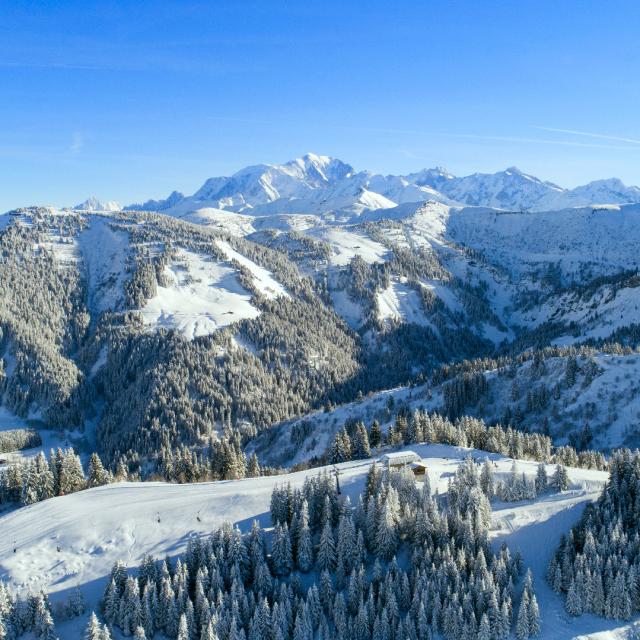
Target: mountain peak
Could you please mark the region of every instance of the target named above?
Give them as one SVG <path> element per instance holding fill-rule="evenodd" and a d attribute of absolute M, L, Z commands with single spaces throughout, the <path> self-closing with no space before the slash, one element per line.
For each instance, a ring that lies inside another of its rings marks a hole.
<path fill-rule="evenodd" d="M 197 192 L 187 198 L 175 192 L 164 201 L 149 201 L 143 205 L 133 205 L 129 208 L 143 208 L 166 212 L 172 215 L 183 215 L 205 208 L 249 213 L 254 216 L 299 213 L 334 216 L 339 211 L 342 218 L 360 216 L 362 212 L 431 200 L 455 206 L 463 205 L 489 207 L 514 211 L 526 210 L 541 211 L 600 203 L 616 204 L 640 201 L 640 188 L 624 186 L 618 179 L 603 180 L 570 190 L 528 174 L 514 165 L 494 173 L 481 172 L 457 178 L 441 165 L 406 175 L 380 175 L 365 171 L 356 172 L 351 165 L 331 156 L 309 152 L 299 157 L 281 164 L 257 164 L 243 168 L 229 176 L 209 178 Z M 88 201 L 82 208 L 97 210 L 107 205 Z"/>
<path fill-rule="evenodd" d="M 119 211 L 123 209 L 119 202 L 112 201 L 102 201 L 93 196 L 91 196 L 81 203 L 73 207 L 74 209 L 86 211 L 99 212 Z"/>

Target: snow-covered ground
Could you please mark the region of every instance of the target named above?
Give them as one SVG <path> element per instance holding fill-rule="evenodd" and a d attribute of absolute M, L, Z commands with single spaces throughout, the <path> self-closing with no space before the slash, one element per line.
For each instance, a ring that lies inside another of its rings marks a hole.
<path fill-rule="evenodd" d="M 94 215 L 89 218 L 89 224 L 86 230 L 79 234 L 77 242 L 85 266 L 89 295 L 88 306 L 95 313 L 117 309 L 124 299 L 124 284 L 128 277 L 126 266 L 126 260 L 130 250 L 128 234 L 122 231 L 115 231 L 111 229 L 108 218 L 98 215 Z"/>
<path fill-rule="evenodd" d="M 234 260 L 244 267 L 249 270 L 253 279 L 254 285 L 264 296 L 271 299 L 280 296 L 288 296 L 288 294 L 283 286 L 274 279 L 271 273 L 251 260 L 232 248 L 230 244 L 224 241 L 219 240 L 215 243 L 223 252 L 228 260 Z"/>
<path fill-rule="evenodd" d="M 392 320 L 424 325 L 429 324 L 425 317 L 422 304 L 418 292 L 408 284 L 403 282 L 393 281 L 387 289 L 378 292 L 376 298 L 378 307 L 379 317 L 382 320 Z"/>
<path fill-rule="evenodd" d="M 129 566 L 137 565 L 145 553 L 174 556 L 183 552 L 190 537 L 205 535 L 224 521 L 232 521 L 246 531 L 254 519 L 269 527 L 269 501 L 273 486 L 286 481 L 300 487 L 307 475 L 316 475 L 320 470 L 314 469 L 283 476 L 186 485 L 158 483 L 119 483 L 49 500 L 0 515 L 0 577 L 17 589 L 44 588 L 51 592 L 53 601 L 63 598 L 78 584 L 92 607 L 96 607 L 112 563 L 120 558 Z M 585 503 L 595 498 L 606 480 L 607 473 L 570 468 L 571 489 L 563 494 L 548 494 L 533 502 L 496 506 L 492 535 L 497 544 L 505 540 L 514 551 L 519 548 L 533 569 L 543 617 L 543 638 L 570 639 L 618 625 L 586 616 L 574 621 L 564 615 L 562 599 L 544 586 L 546 564 L 561 535 L 577 520 Z M 441 445 L 415 445 L 409 448 L 426 460 L 432 489 L 443 494 L 461 459 L 470 454 L 480 463 L 488 453 Z M 362 490 L 371 459 L 339 464 L 342 490 L 353 498 Z M 512 460 L 491 453 L 497 478 L 510 472 Z M 65 638 L 77 638 L 81 624 L 77 622 L 64 625 Z M 536 463 L 520 461 L 517 468 L 531 477 L 535 474 Z"/>
<path fill-rule="evenodd" d="M 361 257 L 366 263 L 384 262 L 390 253 L 385 246 L 363 234 L 344 228 L 322 227 L 306 234 L 328 243 L 333 251 L 330 261 L 333 266 L 346 266 L 356 254 Z"/>
<path fill-rule="evenodd" d="M 239 284 L 236 270 L 228 264 L 217 262 L 214 258 L 179 249 L 175 260 L 165 268 L 164 275 L 167 281 L 164 286 L 158 285 L 157 294 L 146 303 L 141 312 L 145 323 L 153 327 L 160 326 L 179 330 L 189 339 L 214 332 L 218 329 L 243 319 L 257 317 L 260 313 L 251 303 L 251 294 Z"/>
<path fill-rule="evenodd" d="M 332 302 L 336 313 L 344 319 L 350 327 L 356 330 L 361 327 L 364 322 L 364 314 L 362 306 L 353 300 L 351 298 L 346 290 L 337 290 L 333 289 L 331 293 Z"/>

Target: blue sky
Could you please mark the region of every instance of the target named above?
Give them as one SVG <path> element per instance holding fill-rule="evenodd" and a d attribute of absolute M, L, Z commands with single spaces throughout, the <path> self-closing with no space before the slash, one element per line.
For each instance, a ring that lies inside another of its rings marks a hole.
<path fill-rule="evenodd" d="M 640 3 L 554 0 L 427 2 L 155 2 L 28 2 L 0 0 L 0 210 L 31 204 L 69 205 L 90 195 L 127 202 L 166 195 L 175 188 L 191 194 L 208 176 L 229 174 L 248 164 L 285 161 L 309 151 L 340 157 L 358 169 L 402 173 L 441 164 L 456 174 L 503 169 L 510 165 L 569 187 L 613 174 L 628 183 L 640 184 L 640 45 Z"/>

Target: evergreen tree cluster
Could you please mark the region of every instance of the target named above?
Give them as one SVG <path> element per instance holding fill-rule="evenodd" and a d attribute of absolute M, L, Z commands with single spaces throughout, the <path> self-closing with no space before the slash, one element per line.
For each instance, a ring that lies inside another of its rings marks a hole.
<path fill-rule="evenodd" d="M 40 434 L 35 429 L 8 429 L 10 430 L 0 431 L 0 453 L 3 453 L 33 448 L 41 446 L 42 442 Z"/>
<path fill-rule="evenodd" d="M 17 640 L 24 634 L 31 632 L 36 640 L 57 640 L 57 637 L 50 604 L 47 595 L 41 592 L 37 594 L 29 594 L 25 599 L 13 595 L 4 583 L 0 581 L 0 640 Z"/>
<path fill-rule="evenodd" d="M 255 521 L 250 533 L 243 535 L 238 528 L 227 524 L 206 539 L 191 538 L 184 556 L 174 562 L 145 557 L 136 574 L 129 574 L 121 562 L 114 565 L 103 598 L 103 615 L 108 627 L 116 627 L 127 636 L 150 639 L 160 633 L 173 640 L 311 640 L 315 638 L 343 640 L 422 640 L 442 636 L 448 640 L 483 638 L 489 640 L 506 638 L 513 628 L 515 610 L 519 612 L 515 629 L 520 640 L 537 635 L 541 623 L 530 576 L 525 582 L 518 608 L 515 587 L 522 569 L 520 557 L 512 557 L 505 545 L 495 554 L 488 545 L 489 504 L 482 492 L 476 467 L 471 460 L 458 471 L 448 506 L 442 506 L 432 497 L 427 483 L 419 490 L 410 474 L 371 468 L 356 508 L 336 491 L 335 479 L 327 473 L 307 478 L 301 489 L 285 485 L 275 487 L 270 505 L 274 529 L 269 537 Z M 102 638 L 103 627 L 92 617 L 86 637 Z"/>
<path fill-rule="evenodd" d="M 238 432 L 220 439 L 212 438 L 208 447 L 199 452 L 183 445 L 173 450 L 166 443 L 161 449 L 157 466 L 157 472 L 165 481 L 183 483 L 217 480 L 240 479 L 247 477 L 257 477 L 270 472 L 269 468 L 262 470 L 255 452 L 248 456 L 243 450 Z"/>
<path fill-rule="evenodd" d="M 483 492 L 489 500 L 495 497 L 506 502 L 515 502 L 523 500 L 532 500 L 542 493 L 551 488 L 558 492 L 565 491 L 569 485 L 569 478 L 565 467 L 561 464 L 557 464 L 551 479 L 549 479 L 544 461 L 538 464 L 536 475 L 534 479 L 528 478 L 524 472 L 520 473 L 516 462 L 514 460 L 510 473 L 505 480 L 494 480 L 492 463 L 486 458 L 480 473 L 480 481 Z"/>
<path fill-rule="evenodd" d="M 53 235 L 62 242 L 71 241 L 80 229 L 81 221 L 78 215 L 52 217 L 46 210 L 34 209 L 24 222 L 19 218 L 0 232 L 0 360 L 4 360 L 0 370 L 0 394 L 3 403 L 19 416 L 26 417 L 32 404 L 36 403 L 42 407 L 45 419 L 55 427 L 80 425 L 79 390 L 82 374 L 75 362 L 69 357 L 80 345 L 87 333 L 89 318 L 85 303 L 85 284 L 77 268 L 60 264 L 53 253 L 47 247 Z"/>
<path fill-rule="evenodd" d="M 495 488 L 495 493 L 500 500 L 507 502 L 515 502 L 523 500 L 531 500 L 536 498 L 538 494 L 538 484 L 526 477 L 525 473 L 519 473 L 515 460 L 510 472 L 506 480 L 496 483 Z"/>
<path fill-rule="evenodd" d="M 12 464 L 0 470 L 0 502 L 11 502 L 28 505 L 56 496 L 66 495 L 88 488 L 107 484 L 113 480 L 112 474 L 104 468 L 98 454 L 92 454 L 86 476 L 79 456 L 71 449 L 59 449 L 55 451 L 51 450 L 48 460 L 42 451 L 34 458 Z"/>
<path fill-rule="evenodd" d="M 571 446 L 553 447 L 551 438 L 539 433 L 527 433 L 499 425 L 487 426 L 482 419 L 466 416 L 453 421 L 439 414 L 416 410 L 409 414 L 404 410 L 399 410 L 394 422 L 383 437 L 376 421 L 368 431 L 362 421 L 348 421 L 342 430 L 337 432 L 332 445 L 325 458 L 333 463 L 370 457 L 371 447 L 381 443 L 391 445 L 430 444 L 435 443 L 474 448 L 492 453 L 496 453 L 516 459 L 527 459 L 567 466 L 603 470 L 607 470 L 607 462 L 602 453 L 594 451 L 576 452 Z"/>
<path fill-rule="evenodd" d="M 588 505 L 579 523 L 562 540 L 549 565 L 548 580 L 555 591 L 566 593 L 566 609 L 572 615 L 577 616 L 587 612 L 610 618 L 627 620 L 640 610 L 640 454 L 625 450 L 614 453 L 610 461 L 610 476 L 601 496 L 596 503 Z"/>

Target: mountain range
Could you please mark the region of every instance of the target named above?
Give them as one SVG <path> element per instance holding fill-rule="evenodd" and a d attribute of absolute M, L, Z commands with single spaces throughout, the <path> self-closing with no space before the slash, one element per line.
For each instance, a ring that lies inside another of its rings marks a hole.
<path fill-rule="evenodd" d="M 244 168 L 230 176 L 210 178 L 190 197 L 174 191 L 165 199 L 129 205 L 124 209 L 154 211 L 180 217 L 204 209 L 216 209 L 262 216 L 277 214 L 322 214 L 342 221 L 357 218 L 365 212 L 393 208 L 407 203 L 433 201 L 455 206 L 478 206 L 514 211 L 545 211 L 590 205 L 631 203 L 640 201 L 640 187 L 624 185 L 618 178 L 597 180 L 571 190 L 537 178 L 512 167 L 496 173 L 477 173 L 459 178 L 440 167 L 405 175 L 383 175 L 365 171 L 357 171 L 350 165 L 338 159 L 311 154 L 282 164 L 260 164 Z M 74 208 L 91 211 L 113 210 L 119 206 L 115 202 L 101 203 L 93 197 Z"/>

